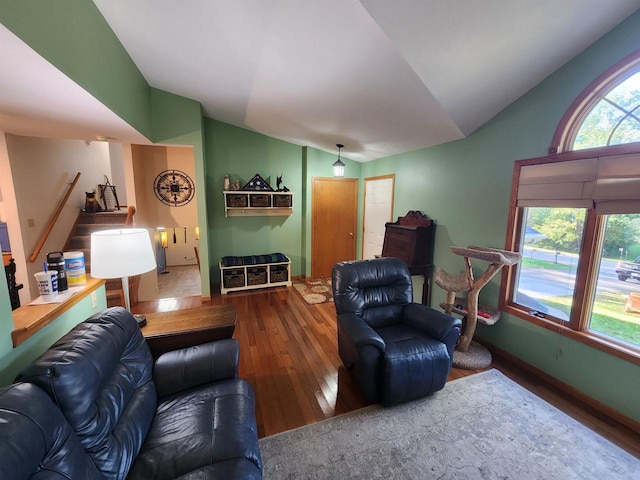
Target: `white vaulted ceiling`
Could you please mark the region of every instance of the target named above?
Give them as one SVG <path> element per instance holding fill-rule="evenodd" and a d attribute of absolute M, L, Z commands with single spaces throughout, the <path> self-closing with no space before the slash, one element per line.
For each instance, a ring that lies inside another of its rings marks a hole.
<path fill-rule="evenodd" d="M 366 161 L 458 139 L 470 134 L 639 8 L 640 0 L 400 0 L 194 0 L 188 1 L 128 0 L 93 0 L 96 5 L 150 85 L 201 102 L 206 116 L 297 144 L 335 152 L 335 143 L 345 143 L 344 156 L 359 161 Z M 90 130 L 126 141 L 135 141 L 137 133 L 68 79 L 60 78 L 47 90 L 49 98 L 38 98 L 38 110 L 32 101 L 31 85 L 19 79 L 20 73 L 38 67 L 41 81 L 63 75 L 33 53 L 12 72 L 4 53 L 0 59 L 0 130 L 28 135 L 24 120 L 11 125 L 12 119 L 62 117 L 58 128 L 67 128 L 66 137 L 75 129 L 84 136 Z M 63 94 L 79 105 L 70 112 L 55 102 Z M 0 41 L 12 35 L 2 27 Z M 12 48 L 20 48 L 21 41 L 12 37 Z"/>

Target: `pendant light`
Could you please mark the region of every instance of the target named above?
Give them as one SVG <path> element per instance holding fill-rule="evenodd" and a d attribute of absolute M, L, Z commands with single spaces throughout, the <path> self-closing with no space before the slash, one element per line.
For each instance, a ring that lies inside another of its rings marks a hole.
<path fill-rule="evenodd" d="M 340 159 L 340 149 L 344 147 L 344 145 L 340 144 L 335 144 L 338 148 L 338 157 L 337 161 L 333 163 L 333 171 L 334 177 L 343 177 L 344 175 L 345 165 Z"/>

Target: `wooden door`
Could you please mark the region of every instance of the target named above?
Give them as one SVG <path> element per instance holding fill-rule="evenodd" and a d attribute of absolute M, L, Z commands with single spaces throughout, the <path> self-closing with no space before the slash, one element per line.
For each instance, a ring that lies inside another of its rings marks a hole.
<path fill-rule="evenodd" d="M 382 176 L 365 178 L 364 191 L 364 203 L 362 244 L 362 259 L 369 259 L 381 254 L 385 235 L 385 224 L 392 220 L 394 191 L 394 184 L 395 174 Z"/>
<path fill-rule="evenodd" d="M 313 178 L 312 187 L 311 277 L 316 278 L 330 278 L 333 265 L 341 261 L 356 259 L 357 200 L 358 196 L 358 179 Z"/>

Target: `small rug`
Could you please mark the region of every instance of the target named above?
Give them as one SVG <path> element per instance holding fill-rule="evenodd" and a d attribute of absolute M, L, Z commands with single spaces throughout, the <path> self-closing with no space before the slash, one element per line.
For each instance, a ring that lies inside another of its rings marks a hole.
<path fill-rule="evenodd" d="M 640 467 L 639 460 L 509 379 L 497 370 L 490 370 L 449 382 L 443 390 L 425 398 L 386 409 L 376 405 L 314 424 L 260 439 L 259 444 L 264 465 L 263 479 L 267 480 L 336 479 L 508 479 L 519 480 L 558 479 L 626 480 L 637 477 Z"/>
<path fill-rule="evenodd" d="M 331 280 L 320 280 L 318 281 L 294 282 L 293 286 L 305 301 L 306 303 L 311 305 L 325 303 L 333 301 Z"/>

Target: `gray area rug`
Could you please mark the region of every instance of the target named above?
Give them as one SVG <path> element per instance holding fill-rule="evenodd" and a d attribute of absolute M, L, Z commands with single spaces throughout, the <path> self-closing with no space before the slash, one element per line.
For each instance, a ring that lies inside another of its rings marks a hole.
<path fill-rule="evenodd" d="M 321 422 L 261 439 L 259 443 L 264 463 L 264 480 L 304 479 L 532 479 L 592 479 L 603 480 L 639 478 L 640 461 L 634 457 L 512 381 L 496 370 L 490 370 L 447 383 L 443 390 L 429 397 L 388 409 L 373 406 Z"/>

